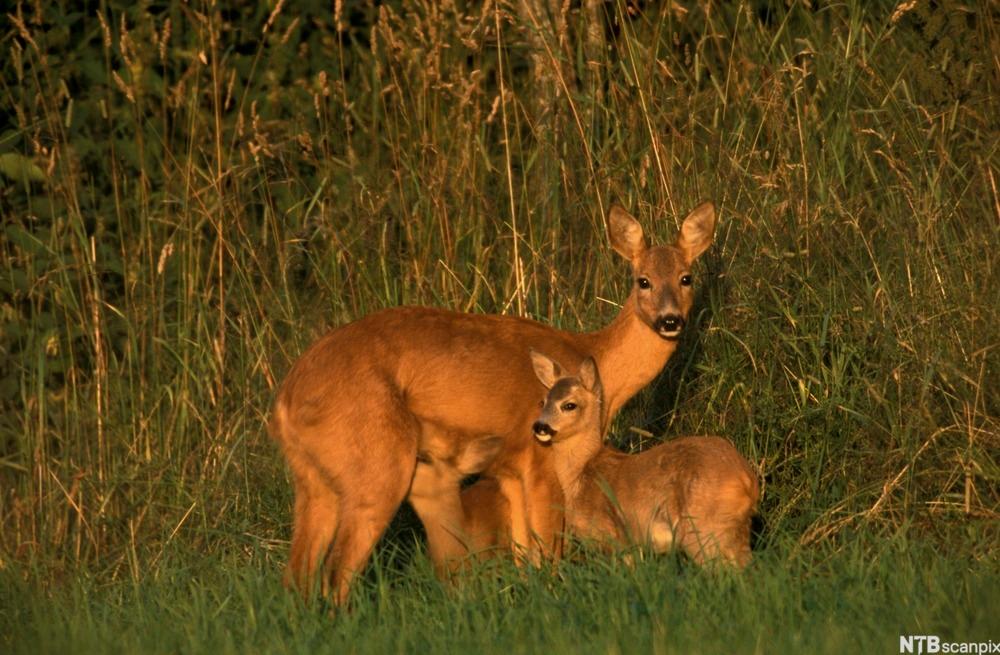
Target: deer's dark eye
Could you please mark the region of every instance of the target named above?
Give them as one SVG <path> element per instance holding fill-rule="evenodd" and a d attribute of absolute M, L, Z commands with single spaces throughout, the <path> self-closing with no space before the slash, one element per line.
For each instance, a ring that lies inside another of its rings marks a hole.
<path fill-rule="evenodd" d="M 685 275 L 684 275 L 680 278 L 680 282 L 682 286 L 690 286 L 692 283 L 692 279 L 691 275 L 687 274 Z"/>
<path fill-rule="evenodd" d="M 647 289 L 651 288 L 651 284 L 647 277 L 640 277 L 637 279 L 637 283 L 640 289 Z"/>
<path fill-rule="evenodd" d="M 566 402 L 560 407 L 564 411 L 572 411 L 576 409 L 577 408 L 577 404 L 572 402 Z"/>
<path fill-rule="evenodd" d="M 542 408 L 544 408 L 545 402 L 545 400 L 543 399 L 539 401 L 538 406 Z"/>

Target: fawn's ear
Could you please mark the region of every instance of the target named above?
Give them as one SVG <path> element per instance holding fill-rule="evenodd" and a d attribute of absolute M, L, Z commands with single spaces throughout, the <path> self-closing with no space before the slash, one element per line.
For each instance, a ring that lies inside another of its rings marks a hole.
<path fill-rule="evenodd" d="M 563 371 L 559 364 L 547 356 L 539 352 L 532 349 L 530 354 L 534 369 L 536 375 L 546 389 L 551 389 L 559 378 L 563 377 Z"/>
<path fill-rule="evenodd" d="M 641 224 L 624 209 L 618 205 L 613 205 L 610 210 L 608 221 L 608 229 L 609 239 L 613 249 L 630 261 L 634 261 L 648 246 Z"/>
<path fill-rule="evenodd" d="M 591 357 L 587 357 L 581 364 L 578 372 L 578 376 L 581 382 L 586 389 L 591 392 L 598 392 L 601 384 L 598 369 L 595 360 Z"/>
<path fill-rule="evenodd" d="M 716 217 L 714 204 L 710 201 L 701 204 L 690 212 L 683 222 L 675 244 L 683 253 L 688 263 L 692 263 L 696 259 L 710 246 L 713 240 Z"/>
<path fill-rule="evenodd" d="M 502 449 L 504 442 L 503 438 L 499 436 L 488 436 L 476 440 L 470 443 L 458 458 L 456 465 L 457 470 L 464 476 L 472 475 L 483 471 L 490 465 Z"/>

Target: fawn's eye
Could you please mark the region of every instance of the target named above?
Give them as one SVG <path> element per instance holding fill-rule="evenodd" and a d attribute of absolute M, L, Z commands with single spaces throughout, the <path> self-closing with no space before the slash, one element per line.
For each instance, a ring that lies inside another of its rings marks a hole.
<path fill-rule="evenodd" d="M 572 402 L 566 402 L 560 407 L 564 411 L 572 411 L 576 409 L 577 408 L 577 404 Z"/>
<path fill-rule="evenodd" d="M 543 399 L 539 401 L 538 405 L 540 408 L 544 408 L 545 402 L 545 400 Z"/>
<path fill-rule="evenodd" d="M 685 274 L 680 278 L 680 282 L 682 286 L 690 286 L 692 283 L 692 278 L 690 274 Z"/>
<path fill-rule="evenodd" d="M 647 277 L 640 277 L 637 279 L 637 283 L 640 289 L 647 289 L 651 288 L 651 284 Z"/>

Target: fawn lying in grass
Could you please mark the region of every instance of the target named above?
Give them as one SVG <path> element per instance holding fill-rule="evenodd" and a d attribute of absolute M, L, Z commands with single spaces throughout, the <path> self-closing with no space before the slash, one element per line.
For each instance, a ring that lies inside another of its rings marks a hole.
<path fill-rule="evenodd" d="M 699 564 L 719 558 L 743 568 L 750 561 L 750 521 L 759 497 L 757 478 L 746 461 L 727 440 L 712 436 L 682 437 L 631 456 L 604 445 L 601 424 L 603 393 L 595 360 L 585 359 L 576 376 L 566 376 L 557 362 L 534 350 L 531 354 L 536 374 L 548 391 L 543 407 L 533 429 L 538 440 L 552 445 L 552 459 L 564 493 L 567 530 L 577 536 L 603 542 L 649 544 L 658 553 L 677 546 Z"/>

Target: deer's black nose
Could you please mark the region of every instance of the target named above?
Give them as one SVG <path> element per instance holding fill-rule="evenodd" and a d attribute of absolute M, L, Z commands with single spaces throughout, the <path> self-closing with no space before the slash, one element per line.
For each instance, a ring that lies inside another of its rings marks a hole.
<path fill-rule="evenodd" d="M 669 314 L 658 317 L 653 327 L 659 332 L 671 333 L 680 331 L 684 327 L 685 323 L 684 318 L 676 314 Z"/>
<path fill-rule="evenodd" d="M 532 428 L 535 435 L 541 437 L 554 437 L 557 432 L 548 425 L 548 424 L 541 421 L 537 421 L 533 424 Z"/>

